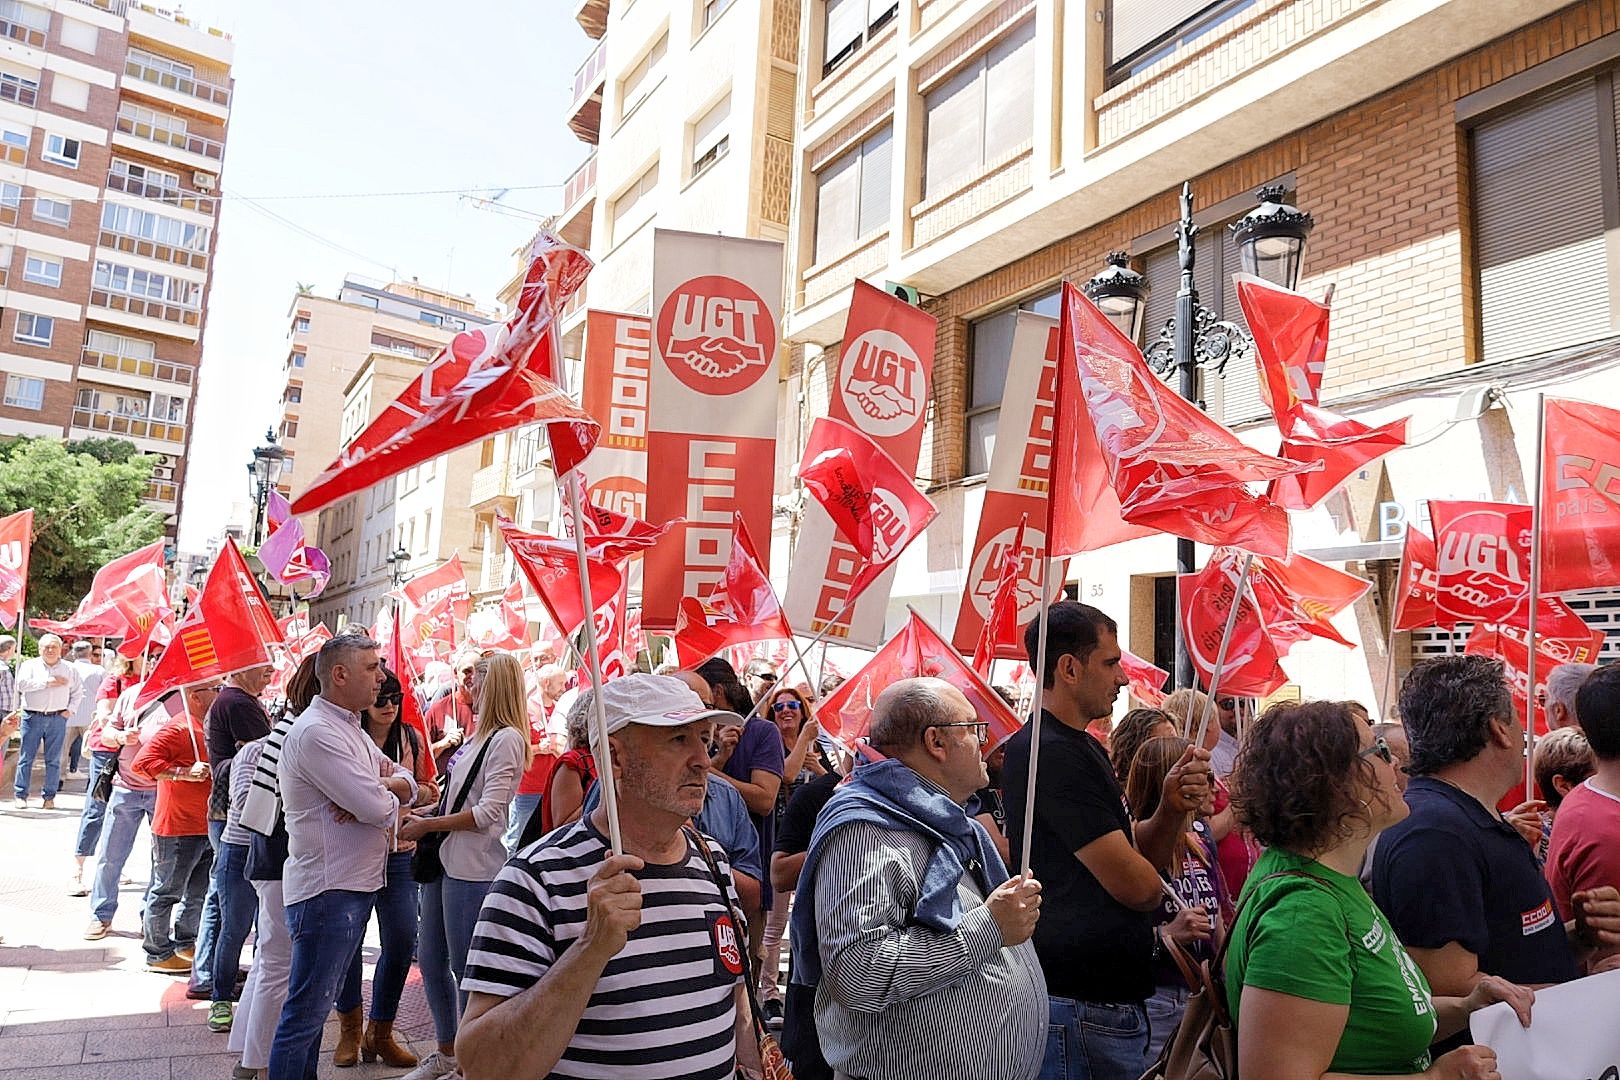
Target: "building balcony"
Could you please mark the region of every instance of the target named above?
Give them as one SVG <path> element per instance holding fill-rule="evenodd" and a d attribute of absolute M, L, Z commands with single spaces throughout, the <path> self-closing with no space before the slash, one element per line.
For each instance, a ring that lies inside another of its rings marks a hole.
<path fill-rule="evenodd" d="M 164 151 L 178 151 L 216 163 L 222 160 L 224 149 L 223 142 L 183 131 L 157 128 L 128 116 L 118 115 L 115 124 L 116 132 L 128 135 L 165 149 L 154 152 L 159 156 L 172 161 L 193 164 L 190 158 L 178 158 Z"/>
<path fill-rule="evenodd" d="M 107 352 L 87 346 L 81 352 L 80 366 L 148 378 L 188 387 L 194 385 L 195 369 L 192 365 L 151 358 L 128 356 Z"/>
<path fill-rule="evenodd" d="M 71 425 L 76 429 L 148 439 L 159 442 L 183 445 L 185 438 L 185 428 L 183 424 L 169 423 L 144 417 L 132 416 L 103 411 L 98 411 L 76 406 L 72 412 Z"/>
<path fill-rule="evenodd" d="M 516 491 L 511 479 L 507 460 L 500 459 L 489 465 L 476 470 L 471 479 L 469 502 L 472 508 L 480 509 L 492 504 L 501 506 L 502 500 L 515 501 Z M 510 515 L 510 506 L 506 511 Z"/>
<path fill-rule="evenodd" d="M 603 40 L 575 73 L 570 107 L 566 119 L 569 127 L 581 140 L 594 145 L 599 142 L 605 75 L 606 44 Z"/>
<path fill-rule="evenodd" d="M 194 341 L 199 335 L 201 315 L 200 310 L 149 298 L 137 297 L 98 288 L 92 288 L 88 304 L 89 308 L 172 324 L 176 327 L 176 334 Z M 189 328 L 190 333 L 178 331 L 179 327 Z"/>
<path fill-rule="evenodd" d="M 192 98 L 204 104 L 228 110 L 231 98 L 231 89 L 195 76 L 184 76 L 175 72 L 151 66 L 134 57 L 126 58 L 125 69 L 126 77 L 171 91 L 185 98 Z"/>
<path fill-rule="evenodd" d="M 563 240 L 587 250 L 591 242 L 592 222 L 596 190 L 596 177 L 597 155 L 593 152 L 575 171 L 565 183 L 562 211 L 556 220 L 556 231 Z"/>
<path fill-rule="evenodd" d="M 6 19 L 0 18 L 0 36 L 34 48 L 44 48 L 46 43 L 46 35 L 43 31 Z"/>
<path fill-rule="evenodd" d="M 129 0 L 75 0 L 87 6 L 94 7 L 111 14 L 122 16 L 126 14 L 129 4 Z"/>
<path fill-rule="evenodd" d="M 213 217 L 217 208 L 217 201 L 215 197 L 172 187 L 114 172 L 109 172 L 105 184 L 107 189 L 122 192 Z"/>
<path fill-rule="evenodd" d="M 147 482 L 143 491 L 143 499 L 149 502 L 171 505 L 176 503 L 178 495 L 178 485 L 171 481 L 163 481 L 154 479 Z"/>
<path fill-rule="evenodd" d="M 605 32 L 610 8 L 609 0 L 577 0 L 574 11 L 575 20 L 591 39 L 601 39 Z"/>
<path fill-rule="evenodd" d="M 103 248 L 114 249 L 121 252 L 150 258 L 198 270 L 206 270 L 208 262 L 207 253 L 182 249 L 143 238 L 130 236 L 104 229 L 99 232 L 98 244 Z"/>

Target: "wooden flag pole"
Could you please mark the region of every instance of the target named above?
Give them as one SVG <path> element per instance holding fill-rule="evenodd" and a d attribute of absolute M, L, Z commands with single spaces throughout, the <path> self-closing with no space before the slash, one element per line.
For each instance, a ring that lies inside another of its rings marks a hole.
<path fill-rule="evenodd" d="M 594 619 L 595 607 L 592 596 L 579 483 L 570 480 L 567 484 L 580 577 L 580 586 L 585 615 L 584 626 L 586 637 L 588 664 L 592 681 L 592 718 L 594 725 L 594 756 L 600 781 L 601 799 L 608 820 L 611 855 L 623 852 L 611 751 L 604 704 L 601 693 L 603 685 L 598 643 Z"/>
<path fill-rule="evenodd" d="M 1539 604 L 1541 577 L 1541 556 L 1542 494 L 1545 464 L 1544 441 L 1545 417 L 1545 393 L 1539 393 L 1537 402 L 1535 478 L 1531 496 L 1532 514 L 1527 652 L 1527 699 L 1525 725 L 1525 800 L 1536 798 L 1534 769 L 1537 651 L 1537 611 Z"/>
<path fill-rule="evenodd" d="M 1198 748 L 1202 746 L 1213 711 L 1216 696 L 1241 603 L 1248 586 L 1248 582 L 1255 555 L 1247 553 L 1234 593 L 1232 604 L 1228 614 L 1204 706 L 1193 745 Z"/>
<path fill-rule="evenodd" d="M 1394 612 L 1392 608 L 1389 615 L 1390 626 L 1386 634 L 1384 659 L 1386 663 L 1379 709 L 1380 721 L 1390 722 L 1390 706 L 1393 689 L 1395 663 L 1393 655 L 1393 643 L 1396 631 Z M 1397 579 L 1397 588 L 1399 588 L 1399 573 Z"/>

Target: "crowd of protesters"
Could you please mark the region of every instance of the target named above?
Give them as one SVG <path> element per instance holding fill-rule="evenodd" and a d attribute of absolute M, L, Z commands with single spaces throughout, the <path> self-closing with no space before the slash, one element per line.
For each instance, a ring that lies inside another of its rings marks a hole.
<path fill-rule="evenodd" d="M 90 900 L 89 940 L 108 934 L 143 821 L 153 850 L 141 928 L 148 970 L 181 977 L 240 1058 L 236 1078 L 314 1079 L 329 1018 L 339 1021 L 333 1066 L 380 1060 L 418 1080 L 517 1076 L 727 1077 L 764 1068 L 760 1035 L 775 1031 L 798 1080 L 899 1077 L 1136 1080 L 1166 1057 L 1205 963 L 1221 976 L 1244 1080 L 1352 1075 L 1494 1078 L 1494 1055 L 1466 1041 L 1470 1013 L 1502 1001 L 1530 1024 L 1538 989 L 1620 966 L 1620 665 L 1564 665 L 1550 673 L 1531 798 L 1508 799 L 1523 777 L 1523 724 L 1498 661 L 1464 655 L 1422 661 L 1401 684 L 1398 722 L 1373 723 L 1357 702 L 1255 703 L 1186 690 L 1112 721 L 1125 678 L 1115 624 L 1100 610 L 1066 600 L 1050 607 L 1040 722 L 989 748 L 987 723 L 952 685 L 914 678 L 881 689 L 863 739 L 847 748 L 822 735 L 816 708 L 837 680 L 815 688 L 758 659 L 739 672 L 724 660 L 581 688 L 550 653 L 459 655 L 441 685 L 389 671 L 374 640 L 350 632 L 331 639 L 267 701 L 268 666 L 136 705 L 148 655 L 102 663 L 93 646 L 48 637 L 12 674 L 13 640 L 0 636 L 0 712 L 21 722 L 16 804 L 27 807 L 35 757 L 44 754 L 43 807 L 53 808 L 62 773 L 88 772 L 71 891 Z M 419 1060 L 393 1029 L 413 964 L 432 1012 L 435 1046 Z M 601 783 L 610 752 L 621 843 L 614 854 Z M 378 942 L 369 1003 L 363 994 L 364 941 L 374 919 Z M 596 709 L 606 718 L 607 747 L 593 735 Z"/>

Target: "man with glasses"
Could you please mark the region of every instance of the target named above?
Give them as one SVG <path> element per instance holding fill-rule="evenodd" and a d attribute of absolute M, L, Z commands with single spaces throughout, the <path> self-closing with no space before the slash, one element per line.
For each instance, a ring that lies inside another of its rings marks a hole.
<path fill-rule="evenodd" d="M 20 750 L 15 779 L 16 806 L 26 808 L 34 760 L 42 748 L 45 756 L 43 809 L 53 810 L 61 776 L 61 767 L 69 717 L 77 710 L 82 696 L 81 676 L 63 656 L 63 641 L 54 634 L 45 634 L 38 641 L 39 656 L 24 661 L 16 673 L 15 684 L 22 713 Z"/>
<path fill-rule="evenodd" d="M 744 684 L 753 698 L 757 700 L 773 690 L 778 680 L 778 674 L 770 661 L 762 658 L 755 658 L 746 665 Z"/>
<path fill-rule="evenodd" d="M 430 706 L 424 716 L 424 720 L 437 775 L 448 776 L 451 759 L 474 725 L 473 700 L 473 683 L 478 657 L 469 653 L 458 656 L 455 667 L 456 685 L 452 692 L 441 697 Z"/>
<path fill-rule="evenodd" d="M 1210 750 L 1210 767 L 1215 776 L 1224 780 L 1231 772 L 1235 764 L 1239 746 L 1238 737 L 1238 709 L 1241 703 L 1231 694 L 1222 694 L 1214 700 L 1219 730 L 1218 740 Z"/>
<path fill-rule="evenodd" d="M 926 1076 L 934 1080 L 1029 1080 L 1041 1065 L 1049 1006 L 1041 966 L 1030 940 L 1041 911 L 1041 883 L 1028 876 L 1010 877 L 991 839 L 963 807 L 988 780 L 982 754 L 988 729 L 959 690 L 937 678 L 905 679 L 886 688 L 875 701 L 866 742 L 882 759 L 862 763 L 823 808 L 806 854 L 792 920 L 793 982 L 815 987 L 815 1021 L 825 1059 L 840 1077 Z"/>

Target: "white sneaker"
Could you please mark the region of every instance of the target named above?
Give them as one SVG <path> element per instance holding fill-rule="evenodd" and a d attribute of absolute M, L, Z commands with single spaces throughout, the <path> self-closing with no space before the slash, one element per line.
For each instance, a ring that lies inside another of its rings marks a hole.
<path fill-rule="evenodd" d="M 458 1061 L 452 1056 L 444 1054 L 438 1050 L 434 1050 L 421 1060 L 415 1068 L 403 1076 L 399 1080 L 438 1080 L 446 1074 L 459 1072 Z"/>

